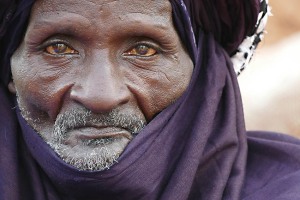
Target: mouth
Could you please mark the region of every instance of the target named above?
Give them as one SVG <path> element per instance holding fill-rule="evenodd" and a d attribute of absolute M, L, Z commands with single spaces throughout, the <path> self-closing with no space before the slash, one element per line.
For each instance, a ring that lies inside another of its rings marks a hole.
<path fill-rule="evenodd" d="M 86 170 L 90 171 L 107 169 L 115 163 L 133 137 L 130 131 L 125 128 L 116 127 L 112 126 L 102 126 L 100 127 L 87 125 L 82 127 L 77 127 L 64 131 L 61 135 L 57 134 L 55 141 L 49 144 L 54 150 L 60 158 L 64 160 L 67 163 L 81 170 Z"/>
<path fill-rule="evenodd" d="M 75 128 L 73 129 L 68 131 L 67 134 L 68 135 L 66 139 L 63 143 L 66 145 L 75 146 L 81 144 L 85 146 L 96 146 L 108 144 L 113 142 L 117 140 L 124 139 L 128 141 L 132 140 L 132 134 L 127 130 L 123 128 L 115 127 L 81 127 L 79 128 Z"/>

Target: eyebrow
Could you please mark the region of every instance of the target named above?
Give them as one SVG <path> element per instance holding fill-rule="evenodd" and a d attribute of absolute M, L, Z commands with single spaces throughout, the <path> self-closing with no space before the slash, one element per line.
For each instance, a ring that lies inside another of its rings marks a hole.
<path fill-rule="evenodd" d="M 79 14 L 67 12 L 49 12 L 45 13 L 45 11 L 42 16 L 36 16 L 33 23 L 29 25 L 28 34 L 39 32 L 38 36 L 34 37 L 44 37 L 44 35 L 50 36 L 56 34 L 71 35 L 75 35 L 79 37 L 84 36 L 87 29 L 94 29 L 94 31 L 97 31 L 93 25 L 93 22 Z M 129 27 L 135 31 L 128 32 L 124 31 L 124 35 L 139 36 L 147 35 L 156 37 L 163 38 L 170 34 L 170 24 L 172 24 L 172 20 L 170 18 L 168 23 L 166 23 L 166 18 L 161 16 L 155 15 L 151 16 L 140 13 L 129 13 L 129 14 L 121 16 L 119 21 L 118 28 L 110 27 L 114 29 L 111 33 L 119 34 L 120 30 L 124 30 Z M 130 23 L 123 23 L 127 21 Z M 139 19 L 143 18 L 143 20 Z"/>
<path fill-rule="evenodd" d="M 86 18 L 80 15 L 75 13 L 63 12 L 55 13 L 57 12 L 44 12 L 43 15 L 37 15 L 35 19 L 34 18 L 34 23 L 30 24 L 28 30 L 35 31 L 41 31 L 39 32 L 50 31 L 51 33 L 51 27 L 53 32 L 62 32 L 67 34 L 69 32 L 70 34 L 76 32 L 81 30 L 79 29 L 85 29 L 92 25 L 90 21 Z M 76 26 L 73 25 L 76 24 Z"/>

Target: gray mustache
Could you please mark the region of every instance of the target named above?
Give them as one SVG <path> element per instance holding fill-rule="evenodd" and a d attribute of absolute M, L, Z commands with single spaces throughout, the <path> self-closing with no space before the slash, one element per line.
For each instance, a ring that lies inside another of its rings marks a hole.
<path fill-rule="evenodd" d="M 139 132 L 146 126 L 146 122 L 144 118 L 133 114 L 122 113 L 121 111 L 117 110 L 112 110 L 111 112 L 102 114 L 95 114 L 88 110 L 84 108 L 75 109 L 59 114 L 55 122 L 53 131 L 55 139 L 61 140 L 66 139 L 68 131 L 73 129 L 78 128 L 89 126 L 93 126 L 106 127 L 108 126 L 121 128 L 126 130 L 132 134 L 132 136 L 136 135 Z"/>

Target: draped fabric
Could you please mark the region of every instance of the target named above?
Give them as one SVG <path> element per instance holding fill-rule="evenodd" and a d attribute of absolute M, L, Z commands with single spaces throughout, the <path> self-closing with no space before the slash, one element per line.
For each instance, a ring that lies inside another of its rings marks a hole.
<path fill-rule="evenodd" d="M 0 131 L 0 199 L 50 200 L 65 199 L 166 199 L 174 200 L 195 199 L 215 200 L 220 199 L 234 200 L 241 199 L 275 199 L 279 197 L 283 199 L 299 199 L 300 195 L 296 186 L 300 181 L 300 156 L 299 141 L 282 135 L 267 133 L 249 133 L 248 142 L 244 124 L 242 106 L 237 80 L 229 56 L 233 41 L 240 39 L 229 39 L 227 46 L 223 41 L 220 27 L 215 30 L 205 28 L 206 21 L 201 21 L 203 16 L 197 16 L 203 1 L 171 1 L 173 10 L 174 21 L 181 39 L 186 46 L 194 63 L 194 69 L 191 81 L 184 94 L 174 103 L 160 113 L 135 137 L 122 154 L 117 163 L 108 170 L 97 172 L 88 172 L 80 171 L 64 163 L 27 123 L 20 115 L 13 96 L 9 96 L 6 86 L 9 69 L 1 73 L 0 96 L 1 100 Z M 249 21 L 256 21 L 258 10 L 255 6 L 247 9 L 251 4 L 236 0 L 236 5 L 245 3 L 237 13 L 246 12 L 238 30 L 237 37 L 246 36 L 251 28 Z M 11 48 L 19 42 L 8 42 L 6 46 L 1 46 L 2 53 L 7 49 L 13 52 Z M 17 10 L 21 16 L 29 13 L 28 4 L 24 3 L 24 11 Z M 206 3 L 207 9 L 218 3 Z M 23 19 L 23 28 L 27 19 Z M 8 65 L 0 67 L 2 71 Z M 232 23 L 233 29 L 237 23 Z"/>
<path fill-rule="evenodd" d="M 201 35 L 199 48 L 200 54 L 197 60 L 194 74 L 190 85 L 186 92 L 180 99 L 157 116 L 129 145 L 117 163 L 107 171 L 99 172 L 81 172 L 67 165 L 57 157 L 54 153 L 26 123 L 23 118 L 19 117 L 23 131 L 23 136 L 34 158 L 48 175 L 58 190 L 66 194 L 72 194 L 83 198 L 120 199 L 126 198 L 133 199 L 198 199 L 219 199 L 223 198 L 238 199 L 243 181 L 246 155 L 246 146 L 243 123 L 243 119 L 238 117 L 241 113 L 241 108 L 237 86 L 232 80 L 235 75 L 228 62 L 223 49 L 219 47 L 211 36 Z"/>
<path fill-rule="evenodd" d="M 13 0 L 9 1 L 10 0 L 4 0 L 4 7 L 2 7 L 6 9 L 1 10 L 1 14 L 3 18 L 2 23 L 0 27 L 0 50 L 1 60 L 0 64 L 1 68 L 0 67 L 1 82 L 6 85 L 11 78 L 10 65 L 10 58 L 15 50 L 19 45 L 22 39 L 26 29 L 27 22 L 29 18 L 30 8 L 34 0 L 27 0 L 17 1 Z"/>
<path fill-rule="evenodd" d="M 243 0 L 233 0 L 229 1 L 225 0 L 204 0 L 200 1 L 190 0 L 184 0 L 188 10 L 191 14 L 192 26 L 195 31 L 196 39 L 201 33 L 200 27 L 203 27 L 204 30 L 213 34 L 215 38 L 224 48 L 230 55 L 236 50 L 238 46 L 243 40 L 247 35 L 251 34 L 255 26 L 257 17 L 260 9 L 260 2 L 255 0 L 251 0 L 247 1 Z"/>

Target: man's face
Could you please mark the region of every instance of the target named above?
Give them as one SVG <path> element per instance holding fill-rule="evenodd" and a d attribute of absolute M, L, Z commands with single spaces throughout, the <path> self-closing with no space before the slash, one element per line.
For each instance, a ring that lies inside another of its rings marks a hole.
<path fill-rule="evenodd" d="M 58 154 L 63 160 L 81 170 L 102 170 L 111 166 L 136 134 L 161 111 L 179 97 L 185 90 L 190 80 L 193 68 L 193 64 L 180 41 L 172 22 L 171 6 L 168 0 L 63 0 L 41 0 L 36 2 L 33 8 L 28 28 L 23 42 L 12 57 L 12 70 L 14 86 L 17 92 L 18 101 L 24 118 Z"/>

